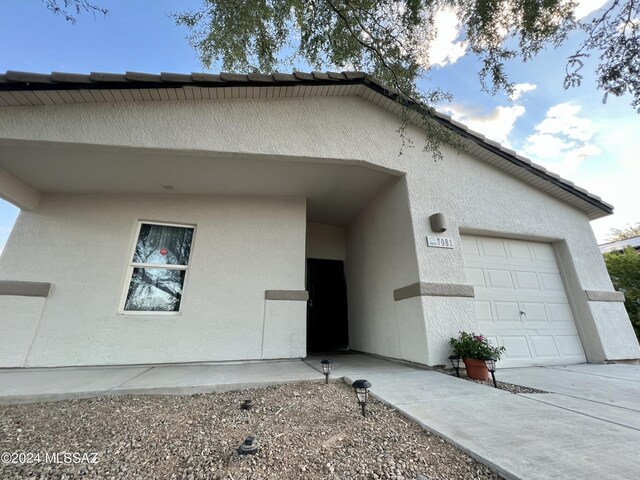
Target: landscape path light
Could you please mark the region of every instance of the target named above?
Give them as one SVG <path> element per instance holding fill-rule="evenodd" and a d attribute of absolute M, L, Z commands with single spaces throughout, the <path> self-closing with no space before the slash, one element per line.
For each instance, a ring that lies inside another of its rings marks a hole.
<path fill-rule="evenodd" d="M 492 357 L 488 357 L 484 359 L 484 362 L 492 376 L 493 383 L 495 388 L 497 388 L 497 385 L 495 377 L 496 365 L 496 359 Z"/>
<path fill-rule="evenodd" d="M 366 417 L 366 406 L 368 398 L 369 389 L 371 386 L 370 382 L 364 379 L 359 379 L 354 381 L 352 385 L 355 391 L 358 401 L 358 402 L 362 409 L 362 413 L 363 417 Z"/>
<path fill-rule="evenodd" d="M 450 361 L 454 369 L 455 369 L 456 375 L 459 379 L 460 375 L 460 364 L 461 358 L 457 355 L 452 355 L 448 357 Z"/>
<path fill-rule="evenodd" d="M 324 359 L 319 363 L 321 363 L 323 372 L 325 376 L 325 383 L 328 384 L 328 381 L 330 373 L 332 368 L 333 362 L 331 359 Z"/>
<path fill-rule="evenodd" d="M 246 438 L 237 450 L 240 455 L 252 455 L 258 452 L 259 447 L 257 442 L 255 438 L 250 436 Z"/>

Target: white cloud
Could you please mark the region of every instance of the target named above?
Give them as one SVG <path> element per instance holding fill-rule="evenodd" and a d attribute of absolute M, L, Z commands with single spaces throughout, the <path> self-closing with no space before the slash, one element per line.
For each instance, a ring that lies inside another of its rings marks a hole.
<path fill-rule="evenodd" d="M 574 11 L 576 19 L 580 20 L 601 7 L 606 4 L 608 0 L 577 0 L 577 5 Z"/>
<path fill-rule="evenodd" d="M 529 92 L 534 90 L 538 87 L 534 84 L 526 83 L 522 83 L 518 84 L 514 84 L 513 93 L 511 97 L 511 101 L 516 101 L 520 98 L 523 93 Z"/>
<path fill-rule="evenodd" d="M 442 8 L 434 15 L 435 35 L 430 42 L 426 57 L 426 63 L 432 67 L 437 66 L 442 67 L 446 65 L 454 63 L 465 54 L 467 46 L 464 41 L 458 41 L 462 26 L 457 17 L 455 10 L 451 8 Z"/>
<path fill-rule="evenodd" d="M 592 222 L 592 226 L 599 242 L 603 242 L 611 228 L 622 228 L 629 224 L 640 222 L 640 210 L 638 206 L 638 182 L 640 178 L 640 162 L 638 162 L 638 153 L 640 149 L 640 138 L 637 134 L 638 128 L 637 120 L 623 117 L 616 120 L 609 119 L 598 122 L 598 131 L 596 135 L 599 144 L 604 151 L 602 162 L 607 166 L 595 175 L 579 179 L 584 187 L 599 195 L 606 201 L 614 205 L 614 215 Z"/>
<path fill-rule="evenodd" d="M 466 125 L 471 129 L 483 134 L 487 137 L 504 145 L 509 146 L 508 136 L 514 126 L 516 120 L 525 113 L 525 109 L 522 105 L 504 106 L 499 106 L 487 113 L 481 113 L 460 105 L 453 105 L 442 109 L 447 113 L 451 115 L 454 119 Z"/>
<path fill-rule="evenodd" d="M 579 115 L 581 107 L 570 103 L 560 103 L 548 109 L 545 119 L 535 127 L 535 133 L 528 135 L 523 151 L 526 155 L 530 156 L 536 161 L 547 166 L 553 171 L 565 177 L 573 175 L 585 160 L 601 153 L 600 148 L 592 141 L 596 128 L 592 121 Z"/>
<path fill-rule="evenodd" d="M 603 198 L 603 200 L 613 204 L 615 208 L 615 214 L 592 222 L 592 227 L 599 243 L 603 243 L 610 229 L 640 222 L 640 211 L 637 206 L 638 179 L 640 179 L 640 164 L 637 153 L 640 149 L 640 137 L 637 133 L 638 123 L 633 112 L 631 117 L 623 115 L 618 117 L 601 109 L 598 114 L 589 115 L 595 120 L 586 119 L 579 106 L 569 103 L 561 103 L 550 108 L 545 119 L 537 125 L 535 132 L 528 137 L 523 152 L 537 162 Z"/>
<path fill-rule="evenodd" d="M 562 103 L 549 108 L 545 120 L 536 127 L 536 131 L 543 133 L 556 134 L 561 134 L 569 138 L 580 141 L 587 141 L 591 139 L 595 131 L 595 127 L 591 120 L 578 116 L 582 107 L 569 103 Z"/>

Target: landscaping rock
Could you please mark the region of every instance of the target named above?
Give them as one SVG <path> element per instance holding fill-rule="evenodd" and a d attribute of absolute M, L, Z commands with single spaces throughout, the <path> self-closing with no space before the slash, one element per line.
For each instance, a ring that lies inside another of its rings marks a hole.
<path fill-rule="evenodd" d="M 249 479 L 407 479 L 426 478 L 430 480 L 479 479 L 495 480 L 501 477 L 456 448 L 424 430 L 389 407 L 372 399 L 363 418 L 352 389 L 341 382 L 324 383 L 324 379 L 315 383 L 301 383 L 243 391 L 191 396 L 130 396 L 61 401 L 54 403 L 6 406 L 0 407 L 0 452 L 40 453 L 40 461 L 0 464 L 0 479 L 42 478 L 51 479 L 73 478 Z M 238 455 L 237 450 L 245 437 L 254 436 L 260 447 L 256 455 Z M 62 452 L 96 455 L 97 462 L 64 462 L 64 457 L 51 457 Z M 254 406 L 252 410 L 239 410 L 239 403 L 251 397 Z M 62 462 L 44 461 L 46 453 L 52 458 L 62 458 Z"/>
<path fill-rule="evenodd" d="M 528 394 L 533 393 L 550 393 L 546 391 L 524 386 L 521 386 L 509 383 L 502 382 L 498 381 L 499 373 L 496 373 L 496 380 L 497 388 L 516 394 L 524 393 Z M 468 378 L 464 369 L 460 369 L 460 378 L 466 380 L 485 385 L 494 389 L 493 381 L 491 378 L 488 380 L 477 380 Z M 456 376 L 455 371 L 451 369 L 438 369 L 442 373 L 447 374 L 452 376 Z"/>

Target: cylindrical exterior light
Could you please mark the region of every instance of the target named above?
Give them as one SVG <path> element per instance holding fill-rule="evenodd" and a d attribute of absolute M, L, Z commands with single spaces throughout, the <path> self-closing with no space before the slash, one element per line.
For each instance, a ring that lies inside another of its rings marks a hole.
<path fill-rule="evenodd" d="M 496 368 L 496 359 L 492 357 L 488 357 L 484 359 L 485 364 L 490 372 L 495 372 Z"/>
<path fill-rule="evenodd" d="M 325 376 L 325 384 L 328 384 L 328 380 L 331 370 L 333 363 L 333 361 L 329 359 L 324 359 L 319 363 L 321 363 L 322 369 Z"/>
<path fill-rule="evenodd" d="M 446 222 L 444 214 L 440 213 L 436 213 L 430 216 L 430 220 L 431 228 L 433 232 L 446 232 L 447 228 Z"/>
<path fill-rule="evenodd" d="M 353 382 L 352 387 L 354 388 L 358 401 L 358 402 L 362 409 L 362 415 L 366 416 L 365 412 L 368 396 L 368 390 L 371 386 L 370 382 L 364 379 L 360 379 Z"/>
<path fill-rule="evenodd" d="M 327 375 L 330 373 L 333 363 L 333 361 L 329 359 L 324 359 L 319 363 L 321 363 L 322 369 L 324 374 Z"/>

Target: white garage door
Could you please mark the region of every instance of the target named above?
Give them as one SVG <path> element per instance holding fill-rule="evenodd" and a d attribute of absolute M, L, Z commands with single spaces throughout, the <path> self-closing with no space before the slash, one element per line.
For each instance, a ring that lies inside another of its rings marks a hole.
<path fill-rule="evenodd" d="M 586 361 L 560 274 L 553 248 L 550 244 L 479 236 L 461 236 L 468 280 L 474 287 L 476 313 L 480 332 L 489 338 L 494 345 L 504 345 L 507 349 L 500 362 L 501 367 L 579 363 Z"/>

